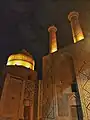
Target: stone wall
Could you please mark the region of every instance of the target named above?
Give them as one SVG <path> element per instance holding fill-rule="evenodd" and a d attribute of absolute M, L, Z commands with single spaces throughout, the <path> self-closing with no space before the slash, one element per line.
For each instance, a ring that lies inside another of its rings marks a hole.
<path fill-rule="evenodd" d="M 43 119 L 47 120 L 52 119 L 62 119 L 66 120 L 70 119 L 70 110 L 68 105 L 68 101 L 67 102 L 66 98 L 67 97 L 68 100 L 68 96 L 69 95 L 62 92 L 69 87 L 70 87 L 73 82 L 73 63 L 72 59 L 70 55 L 65 53 L 66 54 L 58 53 L 60 52 L 56 52 L 54 53 L 44 57 L 43 60 L 43 106 L 42 111 L 43 115 Z M 67 106 L 63 104 L 65 103 L 63 103 L 64 101 L 67 105 Z M 62 106 L 59 105 L 61 105 L 60 102 L 62 103 Z M 66 96 L 65 98 L 62 97 Z M 70 92 L 71 94 L 71 91 Z"/>
<path fill-rule="evenodd" d="M 78 84 L 79 92 L 82 106 L 83 114 L 83 120 L 89 120 L 90 118 L 90 91 L 89 93 L 90 89 L 90 40 L 85 39 L 85 40 L 79 42 L 75 44 L 69 46 L 63 49 L 62 50 L 63 54 L 64 52 L 68 52 L 72 57 L 74 62 L 74 66 L 76 75 L 76 79 Z M 59 49 L 59 53 L 61 52 Z"/>
<path fill-rule="evenodd" d="M 37 114 L 36 111 L 37 113 L 37 108 L 35 108 L 35 103 L 36 105 L 35 101 L 37 97 L 35 93 L 36 89 L 37 77 L 37 73 L 34 71 L 29 69 L 23 68 L 25 67 L 13 66 L 8 66 L 10 67 L 6 67 L 4 71 L 5 72 L 4 75 L 5 80 L 4 83 L 2 94 L 0 102 L 0 116 L 1 120 L 3 118 L 7 119 L 8 118 L 12 120 L 27 119 L 33 120 L 34 118 Z M 27 114 L 26 112 L 27 110 Z M 27 109 L 28 108 L 30 109 Z"/>
<path fill-rule="evenodd" d="M 83 120 L 89 120 L 90 118 L 90 101 L 89 99 L 90 95 L 89 90 L 90 92 L 90 84 L 89 80 L 90 70 L 90 41 L 88 40 L 84 40 L 66 47 L 56 52 L 43 57 L 43 95 L 43 118 L 44 120 L 48 120 L 53 119 L 53 120 L 58 119 L 60 119 L 60 117 L 58 118 L 56 117 L 60 115 L 58 114 L 57 95 L 57 86 L 58 88 L 58 93 L 59 93 L 63 95 L 63 91 L 66 90 L 67 92 L 67 88 L 71 87 L 74 81 L 75 83 L 76 81 L 77 91 L 75 91 L 75 97 L 77 93 L 79 96 L 80 95 L 79 105 L 75 107 L 82 105 L 83 117 Z M 79 116 L 77 114 L 78 109 L 76 107 L 76 115 L 74 115 L 78 119 Z M 69 114 L 67 118 L 63 118 L 61 119 L 67 120 L 70 115 L 71 114 L 72 114 L 69 110 Z M 49 112 L 51 108 L 50 106 L 52 106 L 52 112 L 48 115 Z M 73 94 L 72 90 L 71 90 L 68 95 Z M 69 104 L 69 108 L 72 109 L 74 108 L 70 108 L 70 105 Z M 70 119 L 76 119 L 74 118 L 69 118 Z M 82 117 L 80 118 L 81 120 L 82 118 Z M 76 99 L 75 102 L 77 101 Z M 53 107 L 52 105 L 53 102 Z M 75 113 L 74 111 L 73 113 Z M 80 114 L 79 112 L 78 114 Z M 72 117 L 73 115 L 71 115 Z M 78 90 L 79 88 L 79 91 Z M 67 107 L 66 108 L 67 110 Z M 54 114 L 51 114 L 52 113 Z M 52 116 L 49 116 L 50 115 Z M 79 94 L 78 93 L 79 92 Z"/>

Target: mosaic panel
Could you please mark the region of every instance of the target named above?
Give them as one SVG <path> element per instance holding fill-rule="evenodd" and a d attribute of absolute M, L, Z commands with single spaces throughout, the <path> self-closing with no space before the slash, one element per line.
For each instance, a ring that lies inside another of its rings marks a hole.
<path fill-rule="evenodd" d="M 49 102 L 48 98 L 47 101 L 45 105 L 44 104 L 43 113 L 43 120 L 51 120 L 51 119 L 55 120 L 56 114 L 56 108 L 55 99 L 52 100 L 52 103 L 51 101 Z"/>
<path fill-rule="evenodd" d="M 77 76 L 77 78 L 79 89 L 81 101 L 83 110 L 83 114 L 84 120 L 90 120 L 90 69 L 86 69 L 88 70 L 80 71 L 79 76 Z"/>
<path fill-rule="evenodd" d="M 35 85 L 34 81 L 30 80 L 27 80 L 25 85 L 24 98 L 25 100 L 29 100 L 30 101 L 30 105 L 32 105 L 34 98 L 35 86 Z"/>

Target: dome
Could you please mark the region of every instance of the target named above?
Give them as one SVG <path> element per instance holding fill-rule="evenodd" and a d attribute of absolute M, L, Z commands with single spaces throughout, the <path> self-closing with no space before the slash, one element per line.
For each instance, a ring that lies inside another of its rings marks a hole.
<path fill-rule="evenodd" d="M 22 50 L 21 52 L 17 54 L 13 54 L 9 56 L 7 63 L 7 66 L 12 65 L 22 66 L 28 68 L 32 69 L 33 71 L 34 69 L 35 63 L 33 58 L 32 55 L 29 54 L 26 50 Z"/>

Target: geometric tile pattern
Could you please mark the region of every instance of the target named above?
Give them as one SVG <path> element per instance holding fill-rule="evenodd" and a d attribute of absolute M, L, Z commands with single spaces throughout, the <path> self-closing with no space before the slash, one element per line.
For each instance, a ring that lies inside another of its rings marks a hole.
<path fill-rule="evenodd" d="M 28 101 L 27 100 L 29 101 L 29 106 L 31 106 L 33 102 L 34 98 L 35 87 L 35 83 L 34 80 L 27 80 L 25 84 L 24 98 L 24 100 Z"/>
<path fill-rule="evenodd" d="M 88 70 L 83 70 L 82 72 L 82 69 L 77 77 L 78 86 L 80 94 L 81 104 L 82 104 L 83 116 L 83 120 L 90 120 L 90 69 L 86 69 Z"/>
<path fill-rule="evenodd" d="M 74 105 L 75 107 L 76 103 L 76 96 L 74 92 L 68 95 L 70 107 L 72 105 Z"/>
<path fill-rule="evenodd" d="M 48 103 L 48 100 L 47 102 L 48 106 L 49 106 L 47 111 L 45 115 L 44 117 L 43 115 L 43 120 L 55 120 L 55 107 L 56 109 L 55 98 L 54 100 L 53 98 L 52 103 Z M 46 104 L 45 106 L 47 106 Z M 45 110 L 44 109 L 44 111 L 45 111 Z"/>

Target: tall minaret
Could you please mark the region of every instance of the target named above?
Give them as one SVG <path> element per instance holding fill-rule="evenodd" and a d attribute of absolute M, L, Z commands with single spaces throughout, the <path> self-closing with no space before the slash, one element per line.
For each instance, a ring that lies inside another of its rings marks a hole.
<path fill-rule="evenodd" d="M 74 43 L 78 42 L 79 41 L 84 39 L 84 36 L 80 25 L 78 17 L 79 17 L 79 13 L 74 11 L 72 12 L 70 12 L 68 16 L 68 18 L 71 23 L 72 32 L 73 36 Z"/>
<path fill-rule="evenodd" d="M 49 52 L 52 53 L 56 51 L 57 51 L 57 47 L 56 34 L 57 28 L 54 26 L 50 26 L 48 29 L 50 38 L 49 47 Z"/>

